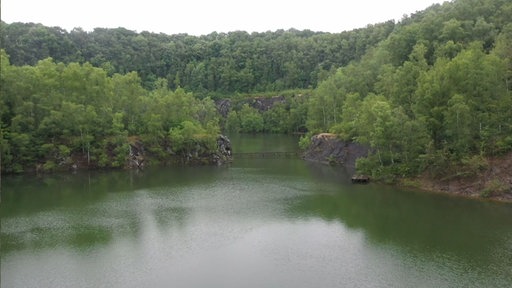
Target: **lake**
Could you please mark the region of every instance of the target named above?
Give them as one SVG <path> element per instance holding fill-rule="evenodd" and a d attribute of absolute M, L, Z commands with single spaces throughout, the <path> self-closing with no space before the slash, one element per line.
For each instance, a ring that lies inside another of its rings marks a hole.
<path fill-rule="evenodd" d="M 1 227 L 1 287 L 294 287 L 509 287 L 512 282 L 512 205 L 450 197 L 443 195 L 415 192 L 375 184 L 353 185 L 343 168 L 320 165 L 293 159 L 236 159 L 231 165 L 218 167 L 177 167 L 153 168 L 142 171 L 103 171 L 48 175 L 43 177 L 27 176 L 2 176 Z M 295 151 L 297 138 L 277 135 L 233 135 L 232 140 L 234 152 L 281 151 Z"/>

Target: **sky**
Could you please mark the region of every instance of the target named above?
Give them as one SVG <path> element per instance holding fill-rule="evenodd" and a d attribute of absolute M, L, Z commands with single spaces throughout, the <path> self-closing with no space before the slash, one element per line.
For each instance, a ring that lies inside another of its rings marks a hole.
<path fill-rule="evenodd" d="M 91 31 L 95 28 L 114 28 L 121 27 L 138 32 L 147 31 L 157 33 L 174 34 L 185 33 L 198 36 L 215 32 L 245 31 L 250 32 L 263 32 L 294 28 L 300 30 L 308 30 L 336 33 L 383 22 L 393 19 L 399 21 L 403 16 L 422 10 L 435 3 L 440 3 L 444 1 L 428 0 L 321 0 L 310 1 L 290 0 L 253 0 L 249 1 L 239 0 L 172 0 L 168 1 L 158 0 L 79 0 L 1 0 L 1 18 L 5 23 L 22 22 L 40 23 L 47 26 L 58 26 L 70 31 L 74 28 L 79 27 L 86 31 Z"/>

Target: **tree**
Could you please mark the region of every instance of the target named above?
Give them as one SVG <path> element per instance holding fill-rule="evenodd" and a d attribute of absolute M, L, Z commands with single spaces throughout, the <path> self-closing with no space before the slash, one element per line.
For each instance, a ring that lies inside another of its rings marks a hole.
<path fill-rule="evenodd" d="M 418 84 L 417 80 L 421 74 L 427 71 L 429 67 L 425 58 L 427 47 L 423 44 L 420 43 L 414 46 L 413 50 L 409 56 L 409 60 L 404 62 L 401 66 L 395 69 L 391 66 L 385 66 L 376 85 L 376 90 L 387 97 L 395 105 L 402 106 L 409 117 L 414 117 L 413 107 L 416 102 L 415 93 Z"/>
<path fill-rule="evenodd" d="M 448 107 L 444 116 L 446 120 L 446 131 L 448 147 L 457 157 L 459 159 L 468 153 L 469 151 L 471 140 L 471 131 L 472 123 L 470 107 L 465 102 L 467 101 L 462 95 L 456 94 L 448 101 Z"/>
<path fill-rule="evenodd" d="M 342 111 L 341 107 L 345 98 L 347 92 L 345 87 L 346 77 L 345 70 L 340 69 L 331 77 L 322 82 L 309 100 L 308 115 L 308 119 L 307 126 L 309 131 L 318 132 L 327 131 L 332 125 L 336 125 L 341 120 L 340 117 Z"/>
<path fill-rule="evenodd" d="M 238 114 L 240 118 L 240 132 L 247 133 L 255 133 L 263 131 L 264 127 L 264 121 L 262 115 L 255 109 L 251 107 L 247 104 L 244 104 Z"/>
<path fill-rule="evenodd" d="M 271 109 L 268 110 L 263 113 L 264 126 L 268 132 L 275 133 L 284 133 L 289 131 L 287 125 L 289 120 L 287 116 L 289 115 L 285 108 L 283 103 L 279 103 L 274 105 Z"/>

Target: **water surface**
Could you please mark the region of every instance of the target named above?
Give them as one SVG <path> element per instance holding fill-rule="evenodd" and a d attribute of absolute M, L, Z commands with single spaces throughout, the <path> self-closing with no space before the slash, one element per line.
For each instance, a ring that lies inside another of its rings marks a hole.
<path fill-rule="evenodd" d="M 320 287 L 509 287 L 512 282 L 512 205 L 478 201 L 400 190 L 391 187 L 375 185 L 352 185 L 343 168 L 317 165 L 297 159 L 241 159 L 226 167 L 202 167 L 156 168 L 143 171 L 119 171 L 53 175 L 42 177 L 2 177 L 1 232 L 1 287 Z M 272 136 L 232 137 L 235 152 L 284 151 L 295 149 L 295 138 Z"/>

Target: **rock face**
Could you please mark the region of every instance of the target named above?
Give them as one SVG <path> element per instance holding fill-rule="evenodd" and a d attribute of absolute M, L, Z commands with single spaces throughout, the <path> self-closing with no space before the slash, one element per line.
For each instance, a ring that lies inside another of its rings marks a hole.
<path fill-rule="evenodd" d="M 355 171 L 355 163 L 358 158 L 366 157 L 369 152 L 369 148 L 355 142 L 344 141 L 338 138 L 334 134 L 326 133 L 322 133 L 311 137 L 311 146 L 304 152 L 304 159 L 308 161 L 321 162 L 321 163 L 343 165 L 350 171 Z"/>
<path fill-rule="evenodd" d="M 135 141 L 134 143 L 130 143 L 129 145 L 130 149 L 128 161 L 127 166 L 129 168 L 143 169 L 145 165 L 145 155 L 144 146 L 141 141 Z"/>
<path fill-rule="evenodd" d="M 234 107 L 235 110 L 239 109 L 242 105 L 247 104 L 251 107 L 258 110 L 260 112 L 264 112 L 270 109 L 275 105 L 279 103 L 286 104 L 286 98 L 283 96 L 275 96 L 271 97 L 257 97 L 249 98 L 239 101 L 233 101 L 229 99 L 221 99 L 216 101 L 216 106 L 219 113 L 225 118 L 226 118 L 229 112 Z M 301 95 L 297 95 L 300 97 Z"/>
<path fill-rule="evenodd" d="M 251 99 L 247 102 L 251 107 L 256 109 L 260 112 L 263 112 L 268 110 L 278 103 L 286 103 L 286 100 L 284 96 L 275 96 L 270 98 L 264 97 L 258 97 Z"/>
<path fill-rule="evenodd" d="M 232 148 L 230 140 L 226 136 L 222 135 L 220 135 L 217 139 L 217 149 L 216 153 L 212 154 L 211 157 L 212 162 L 218 165 L 222 165 L 223 164 L 232 162 L 233 158 L 232 153 Z"/>
<path fill-rule="evenodd" d="M 185 153 L 175 153 L 168 147 L 165 149 L 169 155 L 163 158 L 159 157 L 157 162 L 162 162 L 170 164 L 201 165 L 221 165 L 232 162 L 232 147 L 229 138 L 223 135 L 219 135 L 216 142 L 217 144 L 217 150 L 213 152 L 206 152 L 208 149 L 198 144 L 195 148 Z M 150 153 L 146 153 L 144 145 L 141 141 L 137 140 L 130 144 L 130 151 L 126 167 L 133 169 L 143 169 L 152 163 L 156 156 Z"/>
<path fill-rule="evenodd" d="M 231 108 L 231 100 L 229 99 L 222 99 L 217 101 L 216 102 L 216 106 L 219 113 L 220 115 L 221 113 L 222 117 L 226 118 Z"/>

